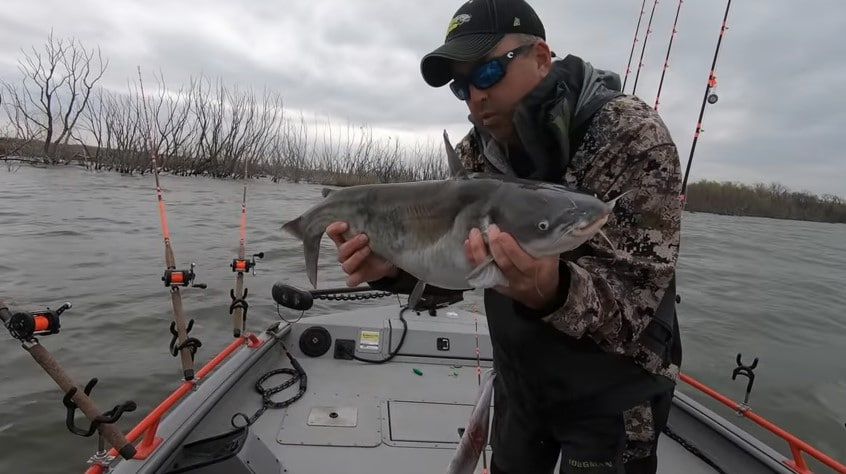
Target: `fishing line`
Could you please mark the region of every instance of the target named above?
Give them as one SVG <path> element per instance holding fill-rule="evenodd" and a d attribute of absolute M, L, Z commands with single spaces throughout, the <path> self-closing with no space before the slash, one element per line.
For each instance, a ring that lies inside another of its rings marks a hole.
<path fill-rule="evenodd" d="M 644 38 L 638 67 L 633 85 L 632 92 L 634 96 L 640 72 L 643 66 L 643 60 L 648 39 L 649 36 L 652 31 L 651 27 L 654 15 L 658 2 L 658 0 L 654 0 L 650 16 Z"/>
<path fill-rule="evenodd" d="M 677 24 L 679 15 L 683 0 L 679 0 L 675 15 L 675 17 L 666 54 L 661 76 L 659 83 L 654 106 L 654 108 L 657 112 L 659 104 L 659 100 L 663 84 L 666 72 L 669 66 L 669 59 L 673 41 L 677 33 Z"/>
<path fill-rule="evenodd" d="M 477 365 L 476 369 L 477 377 L 477 384 L 481 389 L 481 372 L 480 353 L 479 342 L 478 319 L 478 308 L 476 303 L 473 303 L 472 310 L 474 317 L 475 333 L 476 357 Z M 482 474 L 487 474 L 488 470 L 486 456 L 486 447 L 489 443 L 489 435 L 481 449 L 483 464 Z"/>
<path fill-rule="evenodd" d="M 642 5 L 640 11 L 630 54 L 627 65 L 625 71 L 624 79 L 622 89 L 624 93 L 625 89 L 628 76 L 631 70 L 631 63 L 637 41 L 637 35 L 638 35 L 642 19 L 644 12 L 645 4 L 646 0 L 642 0 Z"/>
<path fill-rule="evenodd" d="M 179 290 L 180 286 L 189 286 L 206 289 L 206 285 L 193 283 L 196 276 L 194 272 L 195 264 L 191 264 L 189 270 L 177 270 L 167 223 L 164 200 L 158 173 L 157 153 L 158 145 L 153 141 L 152 126 L 148 113 L 140 66 L 137 67 L 145 120 L 147 127 L 147 140 L 150 151 L 153 172 L 155 179 L 157 199 L 162 232 L 165 248 L 165 257 L 166 269 L 162 278 L 165 286 L 170 287 L 173 311 L 173 320 L 170 327 L 173 338 L 170 345 L 172 355 L 180 354 L 184 380 L 189 381 L 194 379 L 194 356 L 201 343 L 197 338 L 188 338 L 188 333 L 193 325 L 193 320 L 188 321 L 187 327 L 183 312 L 181 294 Z"/>
<path fill-rule="evenodd" d="M 682 188 L 679 198 L 682 203 L 683 209 L 686 205 L 686 189 L 695 149 L 699 136 L 702 131 L 702 124 L 705 108 L 707 104 L 715 104 L 717 101 L 717 96 L 713 91 L 717 85 L 715 73 L 716 64 L 722 40 L 726 29 L 727 20 L 731 3 L 731 0 L 727 0 L 726 7 L 713 58 L 707 81 L 704 95 L 698 117 L 691 147 L 683 179 Z"/>
<path fill-rule="evenodd" d="M 252 270 L 255 277 L 256 257 L 263 258 L 264 252 L 253 254 L 251 260 L 246 260 L 246 205 L 249 170 L 249 156 L 244 156 L 244 165 L 243 187 L 240 220 L 238 257 L 230 264 L 232 271 L 237 273 L 236 280 L 236 288 L 229 291 L 232 302 L 228 310 L 232 316 L 233 332 L 233 337 L 240 337 L 246 325 L 246 318 L 249 305 L 246 300 L 248 289 L 244 287 L 244 273 Z"/>

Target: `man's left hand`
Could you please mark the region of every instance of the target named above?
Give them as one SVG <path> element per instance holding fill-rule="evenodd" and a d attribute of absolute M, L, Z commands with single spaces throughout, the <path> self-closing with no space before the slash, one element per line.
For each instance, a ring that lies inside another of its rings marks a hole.
<path fill-rule="evenodd" d="M 496 264 L 509 282 L 508 286 L 499 286 L 494 289 L 532 309 L 540 309 L 550 304 L 556 299 L 559 282 L 559 256 L 535 258 L 524 251 L 510 234 L 502 232 L 497 226 L 492 224 L 488 229 L 490 252 Z M 481 231 L 473 228 L 464 243 L 465 254 L 472 265 L 477 266 L 489 255 Z"/>

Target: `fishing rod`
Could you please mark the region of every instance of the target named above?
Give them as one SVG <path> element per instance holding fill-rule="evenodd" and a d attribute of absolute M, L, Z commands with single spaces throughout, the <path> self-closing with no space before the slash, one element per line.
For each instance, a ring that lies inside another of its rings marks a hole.
<path fill-rule="evenodd" d="M 238 338 L 244 329 L 246 322 L 247 311 L 249 306 L 246 300 L 248 291 L 244 286 L 244 273 L 252 270 L 255 277 L 255 257 L 263 258 L 264 252 L 253 254 L 251 260 L 245 260 L 246 251 L 245 247 L 246 241 L 246 202 L 249 158 L 244 156 L 244 166 L 243 189 L 241 208 L 240 225 L 240 236 L 238 253 L 238 257 L 231 262 L 230 266 L 232 271 L 237 273 L 236 280 L 236 289 L 231 289 L 230 294 L 232 301 L 229 311 L 232 316 L 233 328 L 233 337 Z M 236 298 L 236 290 L 239 296 Z"/>
<path fill-rule="evenodd" d="M 660 96 L 666 72 L 669 65 L 669 59 L 674 37 L 677 35 L 677 24 L 681 7 L 684 0 L 679 0 L 672 29 L 662 72 L 657 91 L 654 108 L 657 112 L 658 109 Z"/>
<path fill-rule="evenodd" d="M 632 94 L 635 94 L 637 84 L 640 73 L 643 66 L 643 60 L 648 39 L 649 36 L 652 31 L 651 27 L 654 16 L 655 11 L 659 0 L 654 0 L 650 16 L 644 38 L 642 46 L 640 58 L 638 67 L 633 85 Z"/>
<path fill-rule="evenodd" d="M 646 0 L 642 0 L 642 4 L 635 32 L 628 62 L 626 67 L 622 89 L 624 93 L 625 89 L 628 76 L 631 70 L 631 63 L 633 56 L 642 19 L 644 12 Z"/>
<path fill-rule="evenodd" d="M 58 362 L 40 342 L 37 338 L 59 333 L 61 326 L 60 315 L 72 307 L 68 301 L 55 310 L 48 309 L 44 311 L 12 313 L 6 304 L 0 299 L 0 319 L 13 337 L 21 342 L 22 346 L 54 381 L 65 394 L 62 401 L 67 410 L 66 427 L 74 434 L 84 437 L 88 437 L 99 431 L 99 450 L 88 460 L 91 464 L 104 465 L 115 459 L 107 453 L 105 446 L 106 441 L 126 460 L 132 459 L 136 453 L 136 448 L 115 425 L 125 412 L 132 412 L 138 407 L 134 401 L 126 401 L 105 412 L 101 412 L 89 396 L 98 379 L 92 378 L 81 391 Z M 84 429 L 76 426 L 74 419 L 78 407 L 90 422 L 89 427 Z"/>
<path fill-rule="evenodd" d="M 699 135 L 702 131 L 702 123 L 706 104 L 715 104 L 719 98 L 714 92 L 717 83 L 715 74 L 716 64 L 722 40 L 726 29 L 727 20 L 731 3 L 731 0 L 727 0 L 726 7 L 712 62 L 698 118 L 682 184 L 682 189 L 679 197 L 684 207 L 686 204 L 686 188 L 694 154 Z"/>
<path fill-rule="evenodd" d="M 482 375 L 480 356 L 478 321 L 478 309 L 476 304 L 474 303 L 472 307 L 474 317 L 475 331 L 475 346 L 477 367 L 476 368 L 478 386 L 481 388 L 481 383 Z M 487 473 L 488 471 L 485 447 L 489 441 L 486 439 L 484 444 L 481 448 L 483 465 L 483 473 Z"/>
<path fill-rule="evenodd" d="M 154 143 L 151 124 L 148 114 L 140 67 L 138 67 L 138 73 L 145 119 L 148 130 L 148 144 L 150 148 L 152 167 L 155 178 L 157 199 L 165 248 L 165 257 L 166 269 L 162 278 L 164 285 L 170 289 L 173 311 L 173 320 L 170 326 L 170 331 L 173 336 L 170 345 L 170 351 L 173 356 L 180 355 L 184 379 L 188 381 L 194 380 L 194 356 L 201 343 L 197 338 L 187 336 L 193 326 L 193 319 L 186 324 L 179 287 L 186 287 L 207 288 L 206 284 L 194 283 L 196 276 L 194 269 L 196 265 L 192 262 L 189 270 L 177 270 L 167 223 L 163 195 L 160 184 L 156 157 L 158 145 Z"/>

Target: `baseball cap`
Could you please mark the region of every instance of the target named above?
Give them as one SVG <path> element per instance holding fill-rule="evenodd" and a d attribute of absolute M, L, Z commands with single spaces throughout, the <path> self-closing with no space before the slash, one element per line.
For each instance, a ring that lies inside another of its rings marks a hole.
<path fill-rule="evenodd" d="M 421 70 L 424 80 L 433 87 L 440 87 L 448 83 L 451 79 L 450 65 L 452 61 L 475 61 L 488 54 L 506 34 L 513 33 L 531 34 L 546 40 L 544 26 L 532 7 L 523 0 L 467 0 L 454 14 L 448 24 L 444 44 L 428 54 L 421 61 Z"/>

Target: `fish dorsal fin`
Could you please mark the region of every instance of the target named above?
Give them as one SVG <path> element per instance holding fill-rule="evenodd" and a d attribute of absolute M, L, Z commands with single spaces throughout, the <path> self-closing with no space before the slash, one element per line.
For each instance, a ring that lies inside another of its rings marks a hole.
<path fill-rule="evenodd" d="M 449 167 L 451 178 L 468 178 L 468 174 L 450 141 L 446 129 L 444 129 L 443 135 Z"/>
<path fill-rule="evenodd" d="M 322 190 L 322 197 L 325 198 L 329 195 L 335 191 L 333 189 L 324 187 Z"/>

